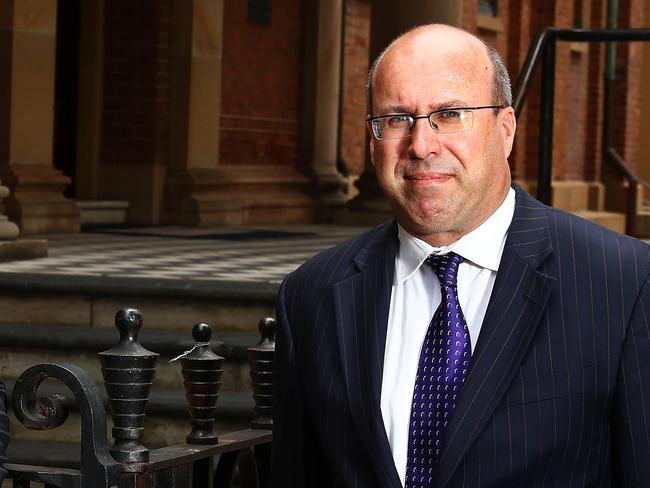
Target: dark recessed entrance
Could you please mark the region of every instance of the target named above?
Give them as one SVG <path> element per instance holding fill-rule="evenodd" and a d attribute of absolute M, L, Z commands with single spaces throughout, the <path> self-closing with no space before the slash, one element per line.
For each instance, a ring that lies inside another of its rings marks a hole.
<path fill-rule="evenodd" d="M 80 27 L 81 0 L 58 0 L 57 9 L 56 63 L 53 150 L 53 160 L 54 166 L 67 176 L 71 177 L 72 183 L 63 193 L 68 197 L 76 197 L 76 161 L 79 76 Z"/>

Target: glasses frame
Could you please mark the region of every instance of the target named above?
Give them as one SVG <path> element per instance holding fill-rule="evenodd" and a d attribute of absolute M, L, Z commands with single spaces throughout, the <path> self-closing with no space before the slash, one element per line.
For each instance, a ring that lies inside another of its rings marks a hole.
<path fill-rule="evenodd" d="M 470 111 L 486 109 L 502 109 L 507 107 L 503 105 L 487 105 L 485 106 L 453 107 L 435 110 L 426 115 L 415 115 L 407 113 L 395 113 L 372 117 L 367 117 L 367 122 L 372 133 L 376 140 L 392 140 L 403 139 L 412 136 L 416 121 L 419 119 L 428 119 L 431 129 L 438 133 L 439 133 L 437 126 L 431 121 L 431 117 L 435 114 L 450 111 Z M 399 116 L 408 116 L 412 118 L 413 122 L 410 126 L 408 135 L 400 137 L 390 137 L 392 138 L 379 137 L 373 123 L 374 121 L 388 117 Z M 470 130 L 474 127 L 472 121 L 472 127 L 460 131 L 450 132 L 444 132 L 441 134 L 465 132 Z"/>

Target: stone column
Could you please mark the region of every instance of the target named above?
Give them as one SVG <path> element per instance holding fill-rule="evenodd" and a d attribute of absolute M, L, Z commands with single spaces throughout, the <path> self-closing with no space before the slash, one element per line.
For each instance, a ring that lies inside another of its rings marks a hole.
<path fill-rule="evenodd" d="M 342 13 L 342 0 L 320 0 L 318 4 L 316 15 L 317 21 L 315 82 L 313 132 L 313 147 L 311 165 L 312 180 L 316 190 L 321 217 L 327 219 L 328 209 L 344 206 L 346 200 L 345 189 L 347 182 L 337 170 L 337 154 L 341 73 Z"/>
<path fill-rule="evenodd" d="M 415 26 L 427 23 L 443 23 L 460 27 L 462 18 L 462 0 L 452 0 L 445 2 L 433 2 L 426 0 L 415 0 L 399 3 L 392 0 L 372 0 L 369 57 L 371 66 L 379 53 L 395 38 L 404 32 Z M 350 213 L 346 220 L 358 224 L 374 224 L 385 220 L 391 216 L 390 206 L 384 197 L 378 185 L 368 152 L 366 152 L 366 168 L 355 184 L 359 191 L 359 195 L 349 202 L 348 206 Z"/>
<path fill-rule="evenodd" d="M 81 6 L 81 16 L 79 68 L 78 121 L 77 136 L 76 197 L 83 199 L 95 199 L 99 197 L 101 135 L 103 100 L 104 30 L 105 19 L 104 15 L 105 7 L 105 0 L 84 0 Z"/>
<path fill-rule="evenodd" d="M 54 168 L 52 161 L 56 26 L 57 0 L 0 0 L 0 177 L 11 190 L 5 202 L 5 210 L 10 219 L 19 225 L 23 234 L 58 232 L 79 232 L 79 210 L 76 204 L 62 195 L 64 190 L 71 180 Z"/>
<path fill-rule="evenodd" d="M 233 225 L 264 223 L 281 223 L 310 221 L 313 217 L 313 201 L 308 195 L 309 180 L 291 167 L 277 165 L 258 165 L 251 161 L 243 161 L 239 164 L 220 165 L 220 150 L 224 0 L 173 0 L 170 159 L 167 170 L 161 216 L 162 223 L 196 226 Z"/>
<path fill-rule="evenodd" d="M 172 0 L 172 50 L 170 124 L 170 155 L 165 182 L 161 215 L 161 222 L 200 226 L 203 220 L 205 198 L 202 194 L 209 183 L 215 184 L 212 169 L 218 164 L 221 105 L 221 70 L 223 18 L 223 0 L 208 1 L 196 0 Z"/>

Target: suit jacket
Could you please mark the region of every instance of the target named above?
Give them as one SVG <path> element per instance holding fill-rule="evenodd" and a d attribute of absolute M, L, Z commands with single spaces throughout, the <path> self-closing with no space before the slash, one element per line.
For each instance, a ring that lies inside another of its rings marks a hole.
<path fill-rule="evenodd" d="M 646 243 L 601 228 L 574 216 L 543 205 L 516 187 L 516 206 L 490 300 L 468 374 L 447 431 L 445 445 L 435 476 L 436 487 L 567 487 L 650 486 L 650 259 Z M 398 245 L 396 225 L 393 221 L 377 227 L 348 242 L 315 256 L 284 280 L 279 293 L 275 378 L 274 430 L 271 487 L 400 487 L 379 407 L 387 323 L 395 256 Z"/>

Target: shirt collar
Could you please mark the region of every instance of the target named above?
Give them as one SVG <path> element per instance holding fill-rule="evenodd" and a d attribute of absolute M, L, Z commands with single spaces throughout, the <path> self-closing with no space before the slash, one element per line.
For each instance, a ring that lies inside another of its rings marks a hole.
<path fill-rule="evenodd" d="M 498 209 L 478 227 L 451 244 L 441 247 L 434 247 L 422 240 L 411 235 L 398 224 L 398 237 L 400 245 L 396 259 L 394 284 L 398 285 L 402 283 L 415 273 L 431 253 L 444 254 L 452 251 L 460 255 L 466 260 L 478 266 L 497 272 L 499 264 L 505 243 L 507 232 L 513 218 L 515 205 L 515 192 L 511 187 L 506 197 Z"/>

